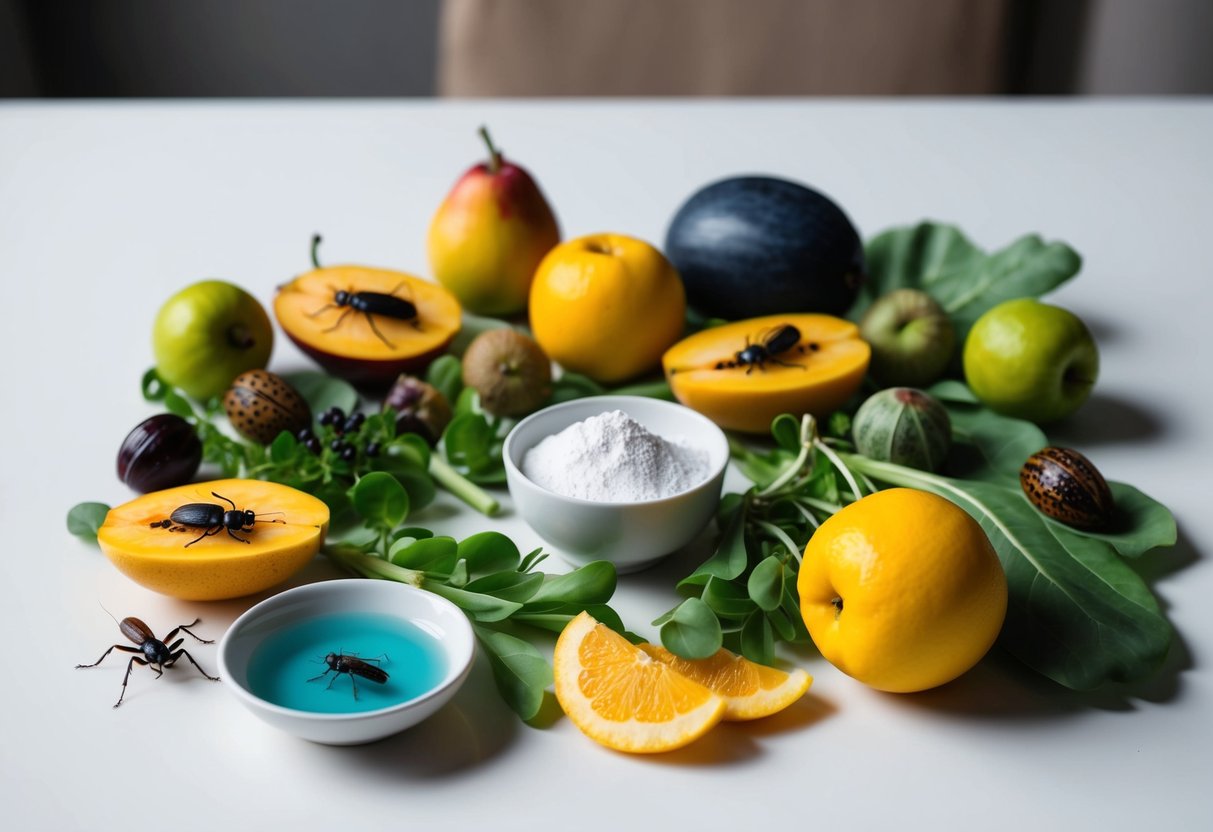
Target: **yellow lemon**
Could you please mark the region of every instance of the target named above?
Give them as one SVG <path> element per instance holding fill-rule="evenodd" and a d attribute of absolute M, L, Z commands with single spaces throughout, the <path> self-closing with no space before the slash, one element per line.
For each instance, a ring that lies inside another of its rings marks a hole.
<path fill-rule="evenodd" d="M 952 502 L 927 492 L 898 488 L 874 493 L 842 509 L 821 525 L 806 546 L 798 580 L 801 611 L 807 628 L 822 655 L 843 672 L 877 689 L 896 692 L 918 691 L 941 685 L 963 674 L 984 656 L 1000 632 L 1007 606 L 1007 582 L 998 557 L 978 523 Z"/>
<path fill-rule="evenodd" d="M 680 748 L 700 737 L 721 720 L 726 708 L 724 700 L 707 688 L 654 658 L 583 611 L 568 623 L 557 640 L 553 661 L 556 698 L 572 722 L 587 736 L 612 749 L 636 753 L 656 753 Z"/>
<path fill-rule="evenodd" d="M 535 338 L 546 353 L 565 369 L 584 374 L 602 383 L 618 383 L 658 367 L 663 353 L 681 337 L 685 323 L 685 291 L 677 271 L 657 249 L 642 240 L 615 234 L 594 234 L 565 242 L 548 252 L 535 273 L 529 296 L 530 325 Z"/>

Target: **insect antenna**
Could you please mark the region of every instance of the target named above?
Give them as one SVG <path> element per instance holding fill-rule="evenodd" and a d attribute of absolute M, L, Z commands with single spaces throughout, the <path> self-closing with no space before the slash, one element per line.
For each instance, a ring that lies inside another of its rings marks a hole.
<path fill-rule="evenodd" d="M 211 494 L 215 497 L 225 501 L 229 503 L 234 511 L 236 507 L 235 502 L 230 499 L 216 493 L 212 491 Z"/>
<path fill-rule="evenodd" d="M 118 619 L 98 600 L 99 606 L 116 622 L 114 623 L 119 623 Z"/>
<path fill-rule="evenodd" d="M 265 516 L 274 515 L 281 515 L 285 513 L 284 511 L 275 511 L 271 512 L 255 513 L 254 518 Z M 285 519 L 276 519 L 274 520 L 254 520 L 254 522 L 281 523 L 285 524 Z"/>

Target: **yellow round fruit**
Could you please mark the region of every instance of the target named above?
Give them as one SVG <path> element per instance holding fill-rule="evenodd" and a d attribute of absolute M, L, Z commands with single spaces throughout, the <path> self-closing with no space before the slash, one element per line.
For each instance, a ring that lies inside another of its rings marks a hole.
<path fill-rule="evenodd" d="M 685 323 L 686 302 L 683 285 L 677 271 L 656 248 L 640 240 L 617 234 L 595 234 L 568 241 L 552 249 L 540 263 L 531 286 L 529 302 L 530 325 L 535 338 L 546 353 L 566 370 L 582 373 L 602 383 L 618 383 L 657 367 L 664 352 L 681 337 Z"/>
<path fill-rule="evenodd" d="M 877 689 L 895 692 L 919 691 L 941 685 L 963 674 L 984 656 L 1000 632 L 1007 606 L 1007 583 L 1000 561 L 979 524 L 960 508 L 940 496 L 912 489 L 896 488 L 869 495 L 839 511 L 820 526 L 806 546 L 798 578 L 801 612 L 809 632 L 823 656 L 845 673 Z"/>

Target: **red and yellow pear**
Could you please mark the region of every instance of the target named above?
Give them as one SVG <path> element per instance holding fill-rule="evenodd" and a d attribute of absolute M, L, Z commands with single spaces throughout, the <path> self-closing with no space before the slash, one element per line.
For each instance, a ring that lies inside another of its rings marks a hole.
<path fill-rule="evenodd" d="M 561 239 L 557 220 L 536 182 L 522 166 L 506 161 L 483 127 L 479 131 L 490 152 L 487 161 L 474 165 L 458 180 L 433 217 L 428 234 L 428 254 L 435 279 L 457 297 L 465 309 L 481 315 L 512 315 L 525 310 L 533 276 L 540 261 Z"/>

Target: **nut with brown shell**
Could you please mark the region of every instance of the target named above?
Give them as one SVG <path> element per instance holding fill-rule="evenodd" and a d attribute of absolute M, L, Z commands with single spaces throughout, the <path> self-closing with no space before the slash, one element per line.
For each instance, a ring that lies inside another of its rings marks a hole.
<path fill-rule="evenodd" d="M 236 377 L 224 396 L 223 405 L 233 428 L 244 437 L 267 446 L 284 430 L 294 433 L 311 426 L 312 418 L 309 407 L 300 394 L 283 379 L 275 374 L 264 370 L 251 370 Z"/>
<path fill-rule="evenodd" d="M 1086 530 L 1098 530 L 1110 524 L 1115 512 L 1114 500 L 1107 482 L 1099 471 L 1084 455 L 1072 449 L 1050 446 L 1031 455 L 1021 468 L 1020 475 L 1021 486 L 1030 501 L 1043 513 L 1050 517 L 1073 527 Z"/>

